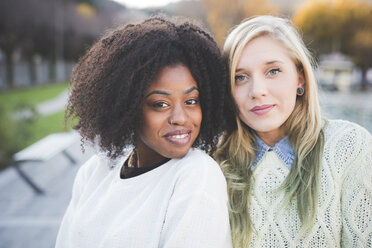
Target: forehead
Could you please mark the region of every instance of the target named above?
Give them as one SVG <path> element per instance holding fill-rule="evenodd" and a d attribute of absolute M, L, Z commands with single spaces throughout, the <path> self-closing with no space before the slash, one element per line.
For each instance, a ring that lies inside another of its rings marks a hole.
<path fill-rule="evenodd" d="M 148 92 L 156 89 L 160 89 L 170 91 L 185 90 L 197 85 L 197 84 L 190 71 L 187 67 L 181 64 L 173 66 L 167 66 L 161 69 L 158 74 L 154 81 L 152 81 L 147 91 Z"/>
<path fill-rule="evenodd" d="M 237 68 L 265 63 L 269 61 L 281 61 L 287 63 L 293 63 L 292 59 L 288 50 L 281 42 L 267 35 L 263 35 L 265 36 L 260 36 L 253 39 L 247 43 L 243 49 L 237 64 Z"/>

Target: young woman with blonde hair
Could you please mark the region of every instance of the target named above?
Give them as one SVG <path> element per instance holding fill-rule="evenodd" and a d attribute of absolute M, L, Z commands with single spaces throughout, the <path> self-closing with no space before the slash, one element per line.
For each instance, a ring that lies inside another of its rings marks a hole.
<path fill-rule="evenodd" d="M 317 94 L 317 87 L 311 57 L 299 34 L 288 20 L 271 16 L 260 16 L 243 21 L 227 37 L 224 48 L 225 55 L 229 58 L 231 95 L 234 101 L 233 108 L 236 114 L 231 121 L 232 125 L 225 132 L 215 156 L 222 168 L 228 183 L 230 218 L 234 247 L 372 247 L 372 137 L 364 128 L 346 121 L 322 119 Z"/>

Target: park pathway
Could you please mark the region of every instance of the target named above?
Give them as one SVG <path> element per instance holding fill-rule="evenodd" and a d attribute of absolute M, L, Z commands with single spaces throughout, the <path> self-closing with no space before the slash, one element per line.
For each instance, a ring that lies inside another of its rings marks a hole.
<path fill-rule="evenodd" d="M 55 98 L 48 101 L 46 101 L 37 105 L 36 107 L 36 111 L 41 115 L 50 115 L 58 112 L 62 110 L 67 106 L 68 96 L 69 93 L 68 90 L 65 90 L 59 95 Z"/>
<path fill-rule="evenodd" d="M 43 163 L 29 162 L 22 163 L 22 169 L 40 186 L 46 191 L 44 195 L 38 195 L 23 181 L 12 167 L 0 172 L 0 248 L 53 248 L 60 223 L 71 196 L 71 191 L 74 178 L 79 167 L 83 163 L 93 154 L 92 149 L 87 148 L 84 154 L 81 151 L 80 144 L 77 143 L 67 150 L 77 161 L 77 165 L 72 165 L 68 159 L 62 154 L 56 156 L 49 161 Z"/>

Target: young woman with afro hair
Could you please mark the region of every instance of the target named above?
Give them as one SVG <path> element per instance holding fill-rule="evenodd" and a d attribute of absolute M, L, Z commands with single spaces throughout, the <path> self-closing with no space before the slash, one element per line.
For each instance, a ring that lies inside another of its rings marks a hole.
<path fill-rule="evenodd" d="M 75 180 L 71 200 L 62 222 L 57 239 L 56 247 L 136 247 L 140 248 L 155 247 L 220 248 L 231 247 L 227 198 L 226 181 L 217 163 L 208 154 L 214 151 L 224 124 L 223 114 L 227 76 L 227 67 L 213 38 L 197 25 L 181 19 L 168 19 L 163 16 L 154 16 L 139 24 L 120 27 L 99 40 L 79 62 L 73 71 L 71 92 L 66 118 L 75 118 L 79 121 L 76 127 L 84 140 L 97 145 L 100 151 L 80 168 Z"/>

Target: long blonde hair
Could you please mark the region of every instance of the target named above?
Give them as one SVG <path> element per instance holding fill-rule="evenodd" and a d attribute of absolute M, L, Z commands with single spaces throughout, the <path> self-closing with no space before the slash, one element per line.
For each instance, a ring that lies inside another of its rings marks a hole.
<path fill-rule="evenodd" d="M 317 94 L 317 88 L 311 56 L 294 26 L 286 19 L 270 16 L 260 16 L 245 20 L 235 28 L 228 36 L 225 42 L 224 53 L 229 59 L 230 76 L 230 87 L 232 92 L 235 86 L 235 71 L 244 47 L 253 39 L 265 35 L 281 42 L 287 50 L 297 67 L 299 73 L 303 73 L 305 78 L 304 95 L 297 97 L 295 108 L 284 124 L 285 129 L 295 153 L 295 159 L 288 176 L 278 190 L 283 190 L 286 194 L 283 207 L 287 206 L 293 199 L 297 199 L 297 207 L 303 230 L 313 226 L 317 209 L 320 164 L 323 148 L 323 138 L 322 123 Z M 228 185 L 231 228 L 234 247 L 247 247 L 251 237 L 252 229 L 251 219 L 249 215 L 250 195 L 250 190 L 252 178 L 251 166 L 255 158 L 255 145 L 254 131 L 239 119 L 236 114 L 235 121 L 235 127 L 225 132 L 215 155 L 216 160 L 220 163 L 226 177 Z"/>

